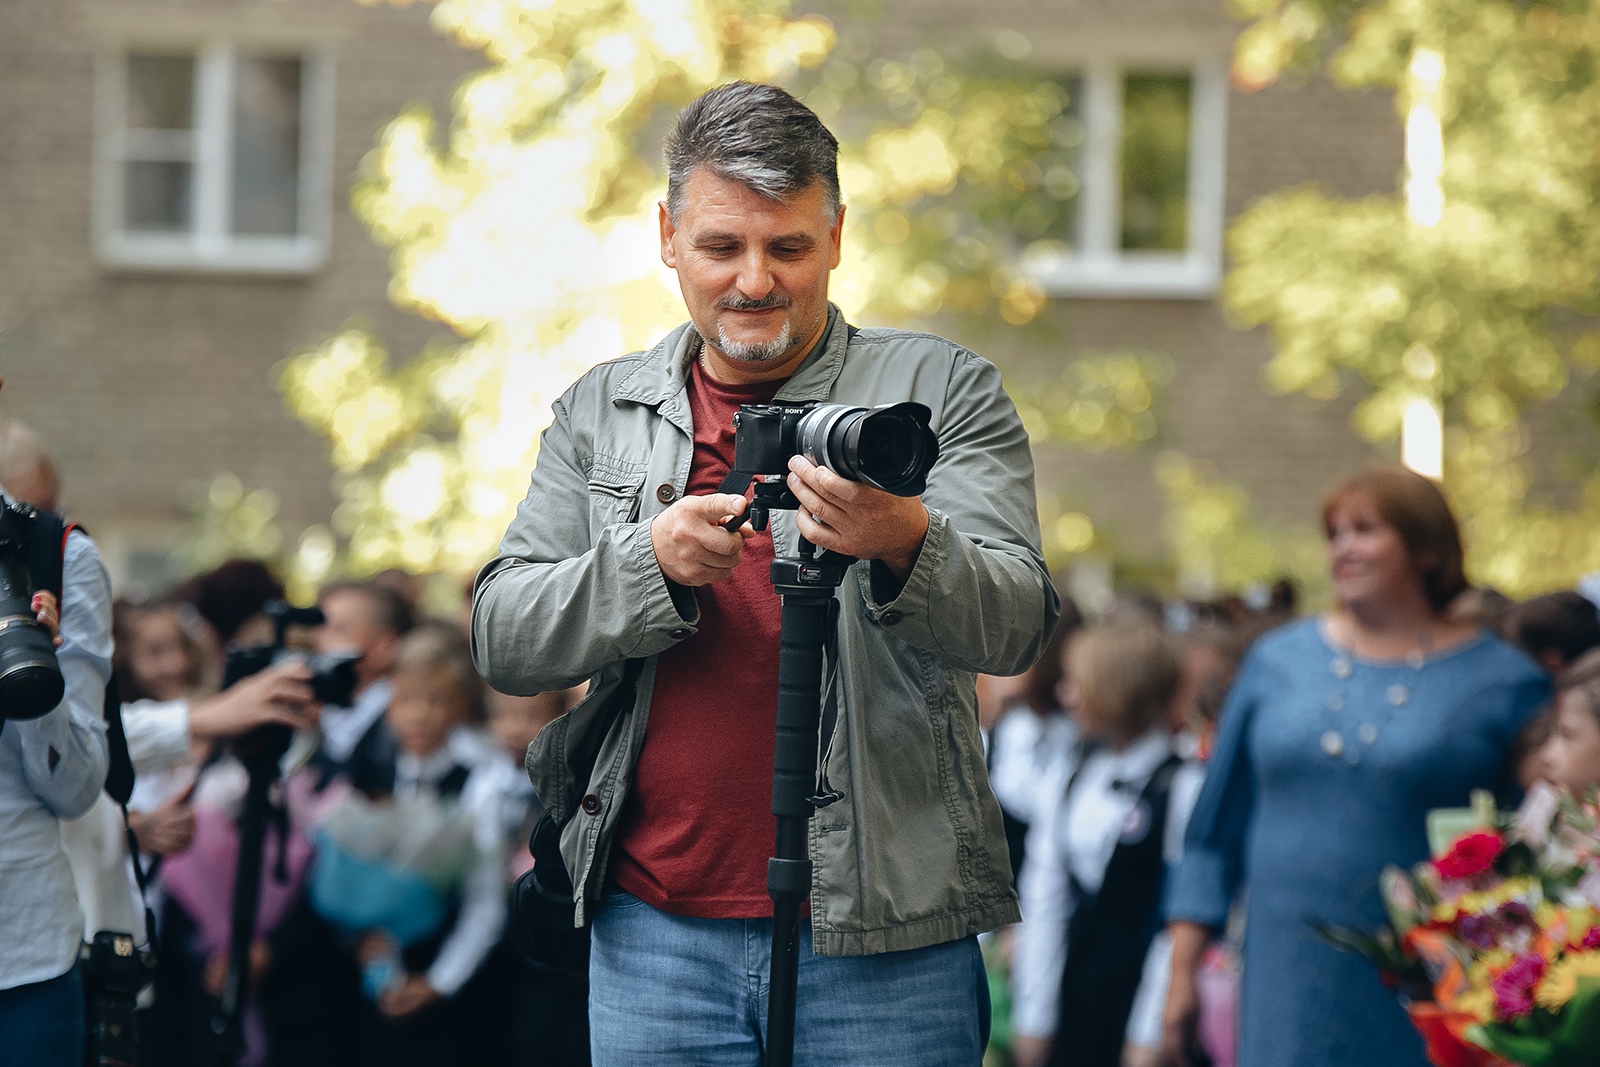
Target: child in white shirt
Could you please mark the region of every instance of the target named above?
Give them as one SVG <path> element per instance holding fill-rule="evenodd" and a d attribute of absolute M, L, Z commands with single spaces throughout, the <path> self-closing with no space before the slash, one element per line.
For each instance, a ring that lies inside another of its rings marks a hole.
<path fill-rule="evenodd" d="M 1175 643 L 1152 623 L 1093 626 L 1075 636 L 1065 652 L 1073 712 L 1085 735 L 1074 758 L 1063 764 L 1050 791 L 1058 802 L 1042 806 L 1028 836 L 1028 857 L 1020 888 L 1024 922 L 1016 936 L 1013 960 L 1013 1054 L 1017 1067 L 1122 1067 L 1126 1044 L 1133 1058 L 1159 1047 L 1167 976 L 1167 949 L 1159 933 L 1165 871 L 1179 860 L 1188 817 L 1203 779 L 1203 769 L 1177 755 L 1167 721 L 1179 686 L 1181 663 Z"/>

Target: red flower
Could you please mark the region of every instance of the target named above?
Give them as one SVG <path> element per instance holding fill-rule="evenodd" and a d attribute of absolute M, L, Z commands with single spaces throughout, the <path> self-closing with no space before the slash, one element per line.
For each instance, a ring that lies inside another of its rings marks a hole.
<path fill-rule="evenodd" d="M 1479 830 L 1464 834 L 1454 842 L 1447 854 L 1433 861 L 1436 869 L 1441 877 L 1449 879 L 1465 878 L 1487 871 L 1503 850 L 1504 842 L 1499 834 L 1491 831 Z"/>

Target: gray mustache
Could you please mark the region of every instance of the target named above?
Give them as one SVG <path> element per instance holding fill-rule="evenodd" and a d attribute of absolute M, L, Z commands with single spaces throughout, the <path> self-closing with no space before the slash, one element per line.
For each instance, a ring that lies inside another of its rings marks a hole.
<path fill-rule="evenodd" d="M 736 296 L 724 298 L 717 304 L 720 309 L 740 311 L 763 310 L 788 307 L 791 303 L 789 298 L 776 294 L 768 294 L 770 296 L 754 300 Z"/>

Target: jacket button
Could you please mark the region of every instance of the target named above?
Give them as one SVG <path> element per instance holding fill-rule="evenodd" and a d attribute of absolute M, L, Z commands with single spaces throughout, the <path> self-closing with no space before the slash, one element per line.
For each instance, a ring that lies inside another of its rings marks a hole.
<path fill-rule="evenodd" d="M 897 610 L 889 610 L 882 613 L 879 618 L 879 622 L 885 626 L 894 626 L 900 623 L 904 617 L 903 613 Z"/>
<path fill-rule="evenodd" d="M 674 486 L 668 483 L 662 483 L 656 490 L 655 494 L 658 501 L 664 504 L 671 504 L 677 497 L 677 492 Z"/>
<path fill-rule="evenodd" d="M 598 814 L 602 806 L 600 799 L 597 795 L 590 793 L 582 797 L 581 804 L 582 811 L 586 814 L 592 816 Z"/>
<path fill-rule="evenodd" d="M 669 637 L 677 642 L 685 639 L 691 635 L 691 629 L 680 627 L 674 629 L 669 633 Z"/>

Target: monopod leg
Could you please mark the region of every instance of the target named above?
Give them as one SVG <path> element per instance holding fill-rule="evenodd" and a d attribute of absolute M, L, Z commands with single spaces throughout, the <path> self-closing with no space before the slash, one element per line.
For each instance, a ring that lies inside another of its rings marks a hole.
<path fill-rule="evenodd" d="M 778 584 L 782 599 L 778 697 L 772 809 L 778 820 L 776 848 L 768 870 L 768 889 L 775 905 L 769 994 L 766 1067 L 790 1067 L 793 1059 L 797 986 L 799 920 L 802 906 L 810 890 L 812 865 L 809 857 L 808 831 L 816 780 L 824 650 L 833 591 Z M 774 564 L 774 577 L 777 584 L 779 562 Z"/>

